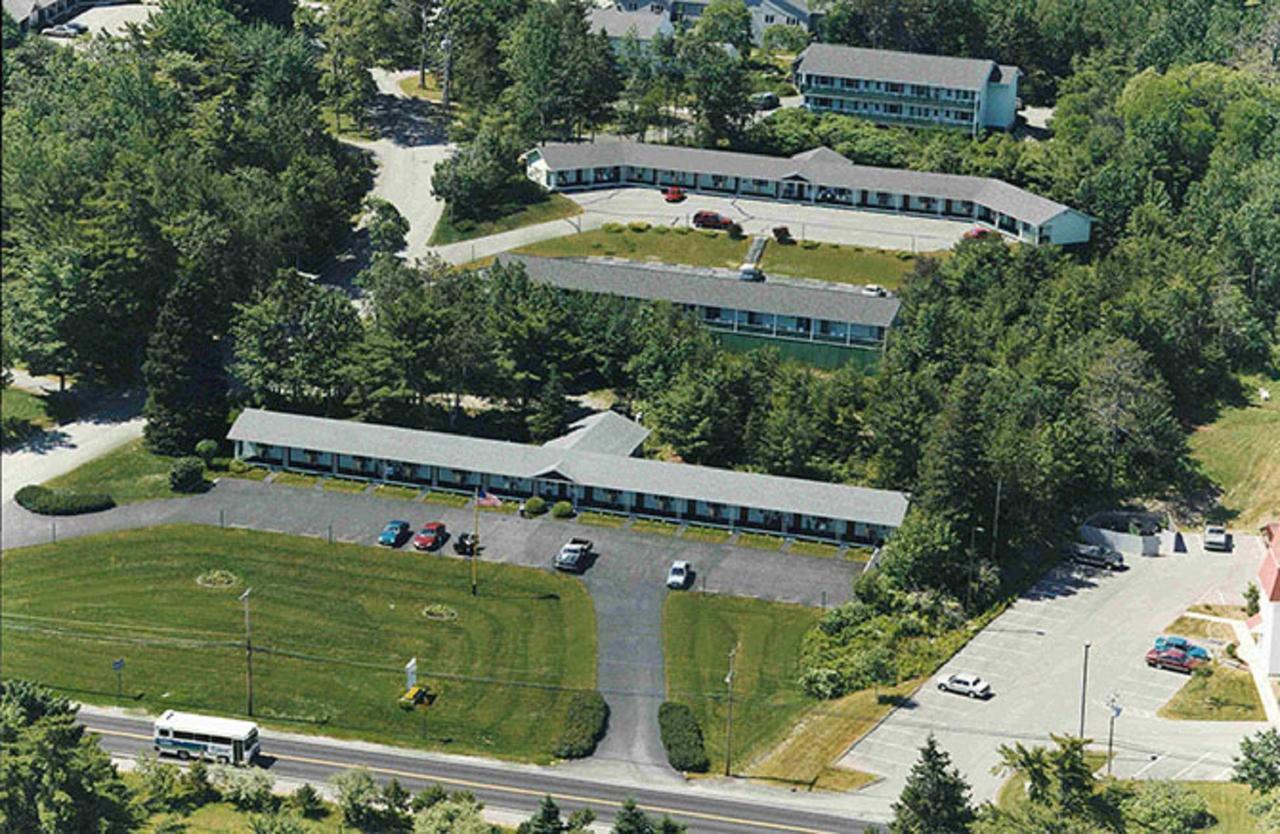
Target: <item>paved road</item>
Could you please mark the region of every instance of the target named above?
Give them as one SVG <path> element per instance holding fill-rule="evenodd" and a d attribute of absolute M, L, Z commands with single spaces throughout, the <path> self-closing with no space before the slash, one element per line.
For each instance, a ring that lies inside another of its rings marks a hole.
<path fill-rule="evenodd" d="M 142 401 L 141 394 L 103 397 L 85 406 L 79 419 L 36 434 L 11 450 L 6 450 L 0 459 L 0 503 L 8 504 L 14 493 L 24 485 L 40 483 L 63 474 L 141 435 L 143 422 L 139 415 Z M 56 381 L 41 377 L 32 377 L 21 371 L 14 371 L 15 387 L 38 392 L 57 391 Z M 8 511 L 0 511 L 0 515 L 7 526 Z"/>
<path fill-rule="evenodd" d="M 991 681 L 996 695 L 990 702 L 973 701 L 924 686 L 911 701 L 848 751 L 839 764 L 883 775 L 886 779 L 860 792 L 885 808 L 897 795 L 925 737 L 932 732 L 971 784 L 976 800 L 992 799 L 1004 776 L 992 774 L 999 744 L 1017 741 L 1048 745 L 1050 733 L 1075 734 L 1079 729 L 1084 643 L 1091 643 L 1085 712 L 1085 735 L 1105 745 L 1108 728 L 1108 695 L 1115 693 L 1124 709 L 1115 726 L 1116 756 L 1113 773 L 1123 778 L 1224 780 L 1242 737 L 1265 727 L 1265 723 L 1172 721 L 1158 718 L 1156 712 L 1187 680 L 1183 675 L 1146 668 L 1142 658 L 1158 633 L 1196 601 L 1239 601 L 1241 590 L 1253 574 L 1263 552 L 1256 536 L 1239 536 L 1233 554 L 1205 554 L 1195 545 L 1190 553 L 1152 558 L 1126 557 L 1131 569 L 1118 574 L 1064 566 L 1051 572 L 939 670 L 938 678 L 960 671 L 976 672 Z"/>
<path fill-rule="evenodd" d="M 367 766 L 381 782 L 394 777 L 413 792 L 436 782 L 451 790 L 469 790 L 487 806 L 530 814 L 544 795 L 552 795 L 566 812 L 589 806 L 607 820 L 626 797 L 634 797 L 641 807 L 653 814 L 669 814 L 694 832 L 716 834 L 735 832 L 804 832 L 808 834 L 866 831 L 866 823 L 823 807 L 822 797 L 798 798 L 779 791 L 771 798 L 748 800 L 696 783 L 668 787 L 616 786 L 588 778 L 563 775 L 554 768 L 512 765 L 460 757 L 434 755 L 384 746 L 263 731 L 263 766 L 276 777 L 323 783 L 342 770 L 356 766 Z M 81 711 L 80 720 L 99 736 L 101 745 L 114 756 L 133 756 L 150 749 L 151 719 L 86 708 Z"/>

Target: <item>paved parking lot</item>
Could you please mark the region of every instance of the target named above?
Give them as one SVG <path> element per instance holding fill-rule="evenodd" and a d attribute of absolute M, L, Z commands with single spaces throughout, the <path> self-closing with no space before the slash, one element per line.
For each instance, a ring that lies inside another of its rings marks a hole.
<path fill-rule="evenodd" d="M 158 4 L 128 3 L 114 3 L 90 6 L 69 19 L 86 25 L 92 37 L 101 32 L 113 35 L 123 35 L 130 23 L 142 23 L 148 20 L 159 8 Z M 76 44 L 87 42 L 83 39 Z"/>
<path fill-rule="evenodd" d="M 932 682 L 847 753 L 840 764 L 881 775 L 883 780 L 862 792 L 887 803 L 896 798 L 927 734 L 934 733 L 973 787 L 975 800 L 992 799 L 1005 776 L 991 774 L 1001 743 L 1051 744 L 1049 734 L 1076 734 L 1079 725 L 1084 643 L 1090 643 L 1084 734 L 1105 748 L 1108 728 L 1108 698 L 1113 692 L 1124 709 L 1115 726 L 1115 774 L 1123 778 L 1226 779 L 1240 738 L 1265 726 L 1261 723 L 1166 721 L 1155 713 L 1187 680 L 1184 675 L 1146 668 L 1142 657 L 1156 636 L 1189 605 L 1201 599 L 1236 601 L 1263 554 L 1258 538 L 1238 536 L 1233 554 L 1203 554 L 1196 539 L 1188 542 L 1191 553 L 1142 559 L 1128 556 L 1129 570 L 1118 574 L 1067 566 L 1053 570 L 943 667 L 938 677 L 964 671 L 977 673 L 991 682 L 996 696 L 986 703 L 939 691 Z"/>
<path fill-rule="evenodd" d="M 949 249 L 975 224 L 970 222 L 796 203 L 690 193 L 686 200 L 676 204 L 667 204 L 657 189 L 636 187 L 597 190 L 566 195 L 584 207 L 584 225 L 597 218 L 602 222 L 623 222 L 641 220 L 668 225 L 688 225 L 693 214 L 701 210 L 715 210 L 737 220 L 748 234 L 768 234 L 775 225 L 787 225 L 796 238 L 918 252 Z"/>

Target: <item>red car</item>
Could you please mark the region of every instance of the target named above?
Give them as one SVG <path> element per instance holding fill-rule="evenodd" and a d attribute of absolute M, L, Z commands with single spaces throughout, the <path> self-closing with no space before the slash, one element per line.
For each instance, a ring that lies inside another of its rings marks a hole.
<path fill-rule="evenodd" d="M 1173 670 L 1189 674 L 1203 664 L 1202 660 L 1191 656 L 1181 650 L 1173 649 L 1158 650 L 1153 648 L 1146 653 L 1146 663 L 1149 667 Z"/>
<path fill-rule="evenodd" d="M 439 547 L 447 537 L 446 525 L 441 522 L 429 522 L 414 537 L 412 541 L 413 547 L 418 550 L 433 550 Z"/>
<path fill-rule="evenodd" d="M 674 203 L 682 201 L 687 197 L 686 192 L 681 187 L 675 186 L 663 187 L 661 191 L 664 200 L 669 203 Z"/>
<path fill-rule="evenodd" d="M 698 228 L 719 229 L 727 229 L 732 226 L 734 221 L 728 217 L 712 211 L 700 211 L 694 214 L 692 221 L 694 226 Z"/>
<path fill-rule="evenodd" d="M 992 230 L 982 227 L 974 227 L 964 233 L 963 236 L 966 239 L 980 239 L 997 233 Z"/>

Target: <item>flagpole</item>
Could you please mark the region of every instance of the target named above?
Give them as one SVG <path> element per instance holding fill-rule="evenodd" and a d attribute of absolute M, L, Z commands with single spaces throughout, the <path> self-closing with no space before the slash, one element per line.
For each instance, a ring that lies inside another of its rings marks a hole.
<path fill-rule="evenodd" d="M 474 493 L 473 504 L 474 517 L 473 524 L 473 541 L 471 551 L 471 595 L 477 596 L 477 574 L 476 557 L 479 546 L 479 534 L 478 530 L 479 516 L 479 486 Z"/>

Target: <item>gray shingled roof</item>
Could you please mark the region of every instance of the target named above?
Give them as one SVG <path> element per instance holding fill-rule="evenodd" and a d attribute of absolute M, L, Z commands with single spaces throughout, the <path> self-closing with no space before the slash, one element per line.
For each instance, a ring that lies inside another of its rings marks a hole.
<path fill-rule="evenodd" d="M 584 451 L 625 456 L 631 455 L 650 434 L 650 430 L 612 410 L 608 410 L 590 415 L 571 424 L 569 432 L 542 445 L 549 447 L 568 448 Z"/>
<path fill-rule="evenodd" d="M 824 286 L 769 278 L 763 282 L 740 281 L 732 271 L 598 259 L 554 258 L 509 254 L 499 257 L 509 262 L 522 264 L 530 279 L 564 289 L 617 295 L 625 297 L 707 306 L 884 327 L 892 326 L 901 304 L 898 299 L 863 296 L 857 288 L 841 285 Z"/>
<path fill-rule="evenodd" d="M 633 27 L 639 40 L 652 40 L 662 31 L 664 23 L 670 22 L 665 14 L 656 14 L 646 8 L 630 12 L 621 9 L 594 7 L 588 13 L 590 27 L 592 32 L 603 32 L 610 38 L 624 38 Z"/>
<path fill-rule="evenodd" d="M 1040 225 L 1066 211 L 1075 211 L 1066 206 L 996 179 L 980 177 L 858 165 L 825 148 L 807 151 L 789 158 L 725 151 L 619 141 L 586 143 L 551 143 L 535 148 L 552 170 L 626 165 L 664 170 L 696 171 L 704 174 L 774 180 L 797 178 L 823 186 L 886 192 L 974 202 L 1034 225 Z"/>
<path fill-rule="evenodd" d="M 654 461 L 554 446 L 538 446 L 256 409 L 244 409 L 228 434 L 228 439 L 518 477 L 529 478 L 556 471 L 581 485 L 754 508 L 765 511 L 802 514 L 895 527 L 900 525 L 907 509 L 908 496 L 904 493 L 684 464 Z"/>
<path fill-rule="evenodd" d="M 866 79 L 959 89 L 982 90 L 994 71 L 1003 69 L 992 60 L 975 59 L 853 47 L 824 43 L 813 43 L 800 54 L 798 68 L 800 73 Z"/>

